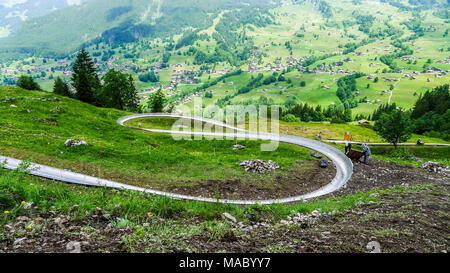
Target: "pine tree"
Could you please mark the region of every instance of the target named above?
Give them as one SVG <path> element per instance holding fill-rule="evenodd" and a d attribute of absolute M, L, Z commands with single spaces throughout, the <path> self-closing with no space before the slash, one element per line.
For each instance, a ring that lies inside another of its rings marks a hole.
<path fill-rule="evenodd" d="M 73 66 L 72 84 L 76 91 L 76 98 L 82 101 L 90 103 L 94 103 L 94 93 L 100 88 L 100 83 L 93 60 L 83 48 L 77 56 Z"/>
<path fill-rule="evenodd" d="M 154 113 L 159 113 L 163 112 L 164 106 L 166 102 L 166 98 L 164 94 L 161 89 L 152 95 L 148 102 L 149 110 Z"/>
<path fill-rule="evenodd" d="M 54 82 L 53 92 L 56 94 L 66 96 L 70 96 L 69 88 L 66 82 L 64 81 L 59 77 L 57 77 Z"/>
<path fill-rule="evenodd" d="M 133 75 L 129 75 L 128 83 L 129 85 L 129 90 L 126 97 L 127 110 L 135 112 L 137 112 L 139 107 L 139 101 L 138 94 L 136 88 L 134 84 L 134 80 L 132 76 Z"/>

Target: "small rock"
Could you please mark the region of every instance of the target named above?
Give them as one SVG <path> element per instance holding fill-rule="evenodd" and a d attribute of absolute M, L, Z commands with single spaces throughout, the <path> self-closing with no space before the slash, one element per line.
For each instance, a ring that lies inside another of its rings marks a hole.
<path fill-rule="evenodd" d="M 30 221 L 30 218 L 29 218 L 25 216 L 19 216 L 21 217 L 17 217 L 16 220 L 19 222 L 25 222 Z"/>
<path fill-rule="evenodd" d="M 315 217 L 316 217 L 320 216 L 320 212 L 316 210 L 315 210 L 310 214 Z"/>
<path fill-rule="evenodd" d="M 103 215 L 103 212 L 101 208 L 97 207 L 95 213 L 97 215 Z"/>
<path fill-rule="evenodd" d="M 79 242 L 72 241 L 70 242 L 66 245 L 66 250 L 70 252 L 71 253 L 81 253 L 81 243 Z"/>
<path fill-rule="evenodd" d="M 14 245 L 20 244 L 20 243 L 26 239 L 26 237 L 21 238 L 17 239 L 16 239 L 13 244 Z"/>
<path fill-rule="evenodd" d="M 243 233 L 247 233 L 251 230 L 248 228 L 242 228 L 239 230 Z"/>
<path fill-rule="evenodd" d="M 235 217 L 234 217 L 228 213 L 223 213 L 223 217 L 228 220 L 232 221 L 233 223 L 237 223 L 237 221 Z"/>
<path fill-rule="evenodd" d="M 17 108 L 17 106 L 15 105 L 10 105 L 11 108 Z"/>
<path fill-rule="evenodd" d="M 366 249 L 370 251 L 370 253 L 381 253 L 381 246 L 379 242 L 375 241 L 372 241 L 367 244 Z"/>
<path fill-rule="evenodd" d="M 69 139 L 64 143 L 66 147 L 82 146 L 83 144 L 84 146 L 89 145 L 84 141 L 78 141 L 71 139 Z"/>
<path fill-rule="evenodd" d="M 234 145 L 233 148 L 233 150 L 241 150 L 247 148 L 245 146 L 237 144 L 238 145 Z"/>

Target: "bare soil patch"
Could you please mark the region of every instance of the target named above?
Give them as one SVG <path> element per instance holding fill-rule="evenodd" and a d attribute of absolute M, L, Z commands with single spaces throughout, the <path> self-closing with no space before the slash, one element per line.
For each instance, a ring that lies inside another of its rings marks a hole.
<path fill-rule="evenodd" d="M 241 179 L 224 181 L 210 180 L 199 182 L 195 185 L 191 185 L 184 187 L 173 187 L 169 189 L 170 192 L 195 196 L 236 200 L 258 200 L 284 198 L 297 196 L 312 192 L 321 188 L 331 182 L 336 174 L 336 167 L 331 163 L 326 169 L 320 168 L 318 161 L 310 160 L 296 162 L 295 166 L 291 169 L 280 175 L 278 171 L 273 174 L 259 175 L 261 174 L 248 174 L 248 180 Z M 271 175 L 271 180 L 267 177 Z"/>
<path fill-rule="evenodd" d="M 387 162 L 375 159 L 371 159 L 369 166 L 361 163 L 354 163 L 354 172 L 351 178 L 345 187 L 338 191 L 329 195 L 322 197 L 338 196 L 354 194 L 357 191 L 366 192 L 375 189 L 385 189 L 397 185 L 416 185 L 441 184 L 450 182 L 450 179 L 438 174 L 428 172 L 428 171 L 407 165 L 403 165 L 391 162 Z"/>
<path fill-rule="evenodd" d="M 369 243 L 377 242 L 380 246 L 380 251 L 384 253 L 437 253 L 450 251 L 449 184 L 424 191 L 380 196 L 380 200 L 377 204 L 361 205 L 345 213 L 321 217 L 313 224 L 293 226 L 280 226 L 260 227 L 238 237 L 231 242 L 226 240 L 218 241 L 210 241 L 207 236 L 203 235 L 188 239 L 195 248 L 203 252 L 212 252 L 223 250 L 230 252 L 243 252 L 256 253 L 265 252 L 298 253 L 355 253 L 370 252 Z"/>

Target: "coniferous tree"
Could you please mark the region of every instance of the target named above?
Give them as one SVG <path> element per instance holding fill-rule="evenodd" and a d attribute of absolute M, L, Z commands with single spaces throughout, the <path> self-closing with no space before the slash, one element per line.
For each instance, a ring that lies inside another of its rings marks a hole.
<path fill-rule="evenodd" d="M 95 92 L 99 89 L 100 83 L 93 60 L 83 48 L 77 56 L 73 66 L 72 84 L 76 91 L 76 98 L 82 101 L 89 103 L 94 103 L 94 96 Z"/>
<path fill-rule="evenodd" d="M 54 82 L 53 92 L 56 94 L 66 96 L 70 96 L 69 88 L 68 84 L 59 77 L 57 77 Z"/>
<path fill-rule="evenodd" d="M 127 110 L 135 112 L 137 112 L 139 107 L 139 101 L 138 94 L 136 88 L 134 84 L 134 80 L 132 76 L 133 75 L 129 75 L 128 82 L 129 89 L 127 93 L 126 94 L 126 99 L 125 97 L 127 108 Z"/>
<path fill-rule="evenodd" d="M 166 98 L 164 94 L 161 89 L 159 90 L 151 96 L 148 103 L 149 111 L 155 113 L 159 113 L 163 112 L 164 107 L 166 102 Z"/>

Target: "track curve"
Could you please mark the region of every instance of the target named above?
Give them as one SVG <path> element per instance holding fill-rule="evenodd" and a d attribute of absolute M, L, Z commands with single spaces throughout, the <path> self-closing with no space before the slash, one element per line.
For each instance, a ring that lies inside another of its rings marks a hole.
<path fill-rule="evenodd" d="M 164 114 L 150 113 L 148 114 L 139 114 L 121 118 L 116 122 L 120 125 L 132 129 L 140 130 L 157 133 L 162 133 L 186 135 L 218 136 L 222 137 L 243 138 L 258 140 L 262 140 L 277 141 L 302 146 L 316 151 L 324 155 L 334 162 L 337 170 L 336 177 L 327 185 L 318 190 L 304 195 L 281 199 L 261 200 L 232 200 L 208 198 L 190 196 L 159 191 L 147 189 L 85 175 L 69 171 L 38 164 L 30 164 L 30 174 L 58 181 L 89 186 L 104 187 L 136 191 L 167 197 L 180 200 L 242 205 L 251 205 L 258 204 L 262 205 L 290 203 L 311 199 L 335 192 L 343 187 L 351 177 L 353 172 L 353 165 L 350 159 L 337 149 L 327 144 L 310 139 L 297 136 L 285 135 L 280 135 L 268 133 L 256 133 L 250 132 L 216 121 L 203 118 L 172 114 Z M 137 128 L 125 125 L 125 122 L 135 119 L 147 117 L 156 117 L 179 118 L 190 119 L 204 122 L 235 130 L 237 133 L 186 132 L 166 130 Z M 4 162 L 3 167 L 9 169 L 17 169 L 24 161 L 0 155 L 0 163 Z"/>
<path fill-rule="evenodd" d="M 271 204 L 296 202 L 310 199 L 322 196 L 336 191 L 342 188 L 346 184 L 353 174 L 353 164 L 351 160 L 339 150 L 327 144 L 310 139 L 297 136 L 266 133 L 257 133 L 251 132 L 214 120 L 203 118 L 176 114 L 154 113 L 148 113 L 144 114 L 137 114 L 121 118 L 116 122 L 120 125 L 132 129 L 140 130 L 157 133 L 161 133 L 187 135 L 216 136 L 225 137 L 243 138 L 257 140 L 270 140 L 302 146 L 316 151 L 328 157 L 335 164 L 337 171 L 336 176 L 329 184 L 314 192 L 299 196 L 281 199 L 261 200 L 220 200 L 208 198 L 202 198 L 186 196 L 179 196 L 179 199 L 190 200 L 194 200 L 206 202 L 215 202 L 244 205 L 260 204 L 264 205 Z M 201 132 L 187 132 L 167 130 L 138 128 L 124 125 L 128 121 L 147 117 L 155 117 L 178 118 L 189 119 L 212 124 L 238 131 L 237 133 L 223 133 Z"/>

